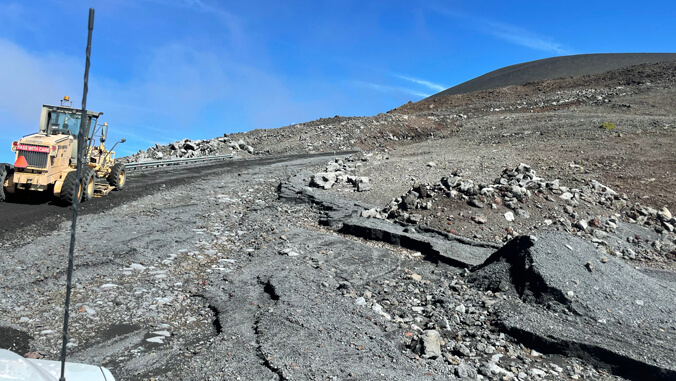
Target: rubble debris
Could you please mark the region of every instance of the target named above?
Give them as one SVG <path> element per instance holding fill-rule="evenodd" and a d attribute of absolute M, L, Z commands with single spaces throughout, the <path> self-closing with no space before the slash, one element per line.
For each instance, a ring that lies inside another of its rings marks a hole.
<path fill-rule="evenodd" d="M 324 171 L 313 174 L 309 185 L 315 187 L 321 188 L 326 190 L 331 189 L 334 185 L 347 184 L 351 184 L 357 192 L 363 192 L 368 191 L 372 188 L 368 177 L 354 175 L 356 171 L 356 166 L 345 163 L 340 159 L 336 159 L 336 160 L 327 164 Z"/>
<path fill-rule="evenodd" d="M 164 159 L 166 160 L 184 158 L 189 158 L 214 155 L 219 155 L 237 152 L 245 152 L 251 155 L 254 155 L 254 148 L 242 139 L 235 142 L 231 136 L 225 136 L 207 140 L 195 140 L 185 139 L 165 145 L 157 143 L 145 151 L 141 150 L 135 154 L 119 159 L 126 163 L 131 162 L 140 162 Z"/>

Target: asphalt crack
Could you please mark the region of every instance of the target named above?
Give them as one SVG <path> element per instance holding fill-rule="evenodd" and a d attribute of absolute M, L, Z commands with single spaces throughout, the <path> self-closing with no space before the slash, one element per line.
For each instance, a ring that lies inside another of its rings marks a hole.
<path fill-rule="evenodd" d="M 279 301 L 279 296 L 276 292 L 275 287 L 271 284 L 269 280 L 268 281 L 264 283 L 264 286 L 263 291 L 269 296 L 271 300 L 275 301 Z"/>
<path fill-rule="evenodd" d="M 204 302 L 207 308 L 212 312 L 213 316 L 212 325 L 216 332 L 215 337 L 223 333 L 223 329 L 222 325 L 220 321 L 220 316 L 221 312 L 219 308 L 209 302 L 209 298 L 203 295 L 199 294 L 194 294 L 193 297 L 197 297 L 203 299 Z"/>
<path fill-rule="evenodd" d="M 259 277 L 259 282 L 263 287 L 263 292 L 268 297 L 264 297 L 259 306 L 262 310 L 257 315 L 254 321 L 253 329 L 255 334 L 256 355 L 261 361 L 263 366 L 264 366 L 278 377 L 278 380 L 283 381 L 287 381 L 288 379 L 284 374 L 282 370 L 273 365 L 270 361 L 272 357 L 266 355 L 263 350 L 261 341 L 260 339 L 262 334 L 260 329 L 261 319 L 265 311 L 269 311 L 268 307 L 275 304 L 279 300 L 279 296 L 276 291 L 274 286 L 270 281 L 270 279 L 264 280 Z"/>

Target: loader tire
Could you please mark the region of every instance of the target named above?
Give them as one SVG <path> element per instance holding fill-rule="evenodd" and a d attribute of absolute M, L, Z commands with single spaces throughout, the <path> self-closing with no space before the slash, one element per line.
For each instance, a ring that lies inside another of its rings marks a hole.
<path fill-rule="evenodd" d="M 76 182 L 76 171 L 70 171 L 66 176 L 63 183 L 61 190 L 60 196 L 60 200 L 63 204 L 68 205 L 72 205 L 75 199 L 79 200 L 82 196 L 82 186 Z"/>
<path fill-rule="evenodd" d="M 7 174 L 6 168 L 4 164 L 0 164 L 0 202 L 4 202 L 6 198 L 4 190 L 4 184 Z"/>
<path fill-rule="evenodd" d="M 82 175 L 82 183 L 83 187 L 82 202 L 87 201 L 93 198 L 95 187 L 95 172 L 92 168 L 86 167 L 88 168 L 84 168 Z"/>
<path fill-rule="evenodd" d="M 14 171 L 14 166 L 10 164 L 0 163 L 0 202 L 7 201 L 8 198 L 13 197 L 13 194 L 5 191 L 4 184 L 5 180 L 7 180 L 7 177 L 13 175 Z"/>
<path fill-rule="evenodd" d="M 117 191 L 123 190 L 126 182 L 126 171 L 125 167 L 123 163 L 117 163 L 112 166 L 111 172 L 107 178 L 107 180 L 110 185 L 115 187 Z"/>

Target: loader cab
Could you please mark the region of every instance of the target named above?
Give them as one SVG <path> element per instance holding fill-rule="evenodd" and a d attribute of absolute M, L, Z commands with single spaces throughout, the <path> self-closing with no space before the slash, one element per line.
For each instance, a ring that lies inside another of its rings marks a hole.
<path fill-rule="evenodd" d="M 59 106 L 43 105 L 41 115 L 39 130 L 40 133 L 49 136 L 58 135 L 69 136 L 73 138 L 72 161 L 77 160 L 77 137 L 82 127 L 85 138 L 85 146 L 89 145 L 93 134 L 95 130 L 98 119 L 104 113 L 89 111 L 86 112 L 86 121 L 82 123 L 82 111 L 71 107 L 63 106 Z"/>
<path fill-rule="evenodd" d="M 65 107 L 44 105 L 42 111 L 39 132 L 48 135 L 69 135 L 77 138 L 80 129 L 83 125 L 82 120 L 82 114 L 81 110 Z M 84 125 L 84 133 L 86 137 L 96 124 L 98 117 L 104 113 L 87 111 L 87 120 Z"/>

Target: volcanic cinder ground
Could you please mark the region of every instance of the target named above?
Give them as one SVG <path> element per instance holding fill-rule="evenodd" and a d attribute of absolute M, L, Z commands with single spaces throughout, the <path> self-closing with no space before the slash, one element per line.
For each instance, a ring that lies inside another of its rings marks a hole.
<path fill-rule="evenodd" d="M 158 154 L 173 156 L 235 152 L 234 161 L 201 166 L 129 172 L 128 189 L 83 204 L 78 223 L 69 360 L 107 366 L 119 380 L 261 380 L 636 379 L 676 379 L 675 259 L 676 161 L 676 63 L 647 61 L 640 65 L 558 79 L 529 79 L 528 83 L 435 97 L 370 117 L 329 118 L 272 130 L 257 130 L 203 142 L 154 147 L 130 160 L 150 160 Z M 15 351 L 57 360 L 60 347 L 70 210 L 40 198 L 11 200 L 0 206 L 0 246 L 2 253 L 0 300 L 0 344 Z"/>

